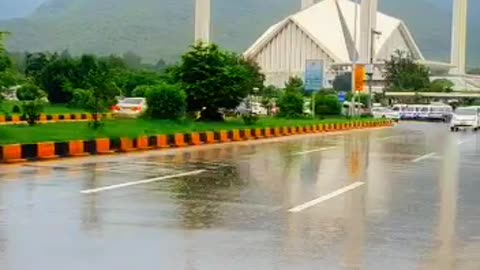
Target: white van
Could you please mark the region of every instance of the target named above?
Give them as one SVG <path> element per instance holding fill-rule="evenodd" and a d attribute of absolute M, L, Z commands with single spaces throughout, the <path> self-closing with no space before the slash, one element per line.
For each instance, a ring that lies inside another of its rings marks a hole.
<path fill-rule="evenodd" d="M 480 129 L 480 107 L 461 107 L 456 109 L 453 115 L 450 127 L 452 132 L 457 131 L 461 128 L 463 129 L 470 128 L 476 131 Z"/>
<path fill-rule="evenodd" d="M 447 122 L 451 120 L 453 110 L 451 106 L 447 105 L 420 105 L 418 111 L 417 118 L 422 120 L 441 121 Z"/>

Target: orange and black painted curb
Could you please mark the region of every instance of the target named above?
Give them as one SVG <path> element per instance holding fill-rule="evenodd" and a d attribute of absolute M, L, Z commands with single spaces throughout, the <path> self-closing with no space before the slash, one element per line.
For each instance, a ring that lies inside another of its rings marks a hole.
<path fill-rule="evenodd" d="M 59 158 L 88 156 L 89 155 L 107 155 L 116 153 L 142 151 L 154 149 L 176 148 L 212 144 L 253 140 L 287 136 L 294 135 L 333 132 L 371 128 L 392 126 L 393 122 L 389 120 L 373 120 L 371 121 L 355 121 L 343 123 L 328 123 L 313 125 L 289 127 L 263 128 L 237 130 L 225 130 L 214 132 L 199 132 L 184 134 L 181 133 L 168 135 L 142 136 L 135 138 L 101 138 L 87 141 L 79 140 L 75 140 L 67 142 L 44 142 L 32 144 L 16 144 L 0 146 L 0 163 L 16 163 L 29 161 L 48 160 Z"/>
<path fill-rule="evenodd" d="M 49 123 L 70 122 L 74 122 L 91 121 L 93 118 L 93 114 L 85 113 L 77 113 L 75 114 L 58 114 L 48 115 L 44 114 L 40 115 L 38 119 L 37 118 L 38 123 Z M 3 115 L 0 115 L 0 125 L 7 125 L 26 124 L 26 117 L 19 115 L 11 115 L 7 116 Z M 113 119 L 113 115 L 110 113 L 103 113 L 98 115 L 102 119 Z"/>

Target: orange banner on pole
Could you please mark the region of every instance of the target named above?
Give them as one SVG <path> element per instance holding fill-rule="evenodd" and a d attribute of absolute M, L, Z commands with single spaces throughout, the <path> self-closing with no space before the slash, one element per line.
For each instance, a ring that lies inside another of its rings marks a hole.
<path fill-rule="evenodd" d="M 356 91 L 361 92 L 365 91 L 366 81 L 367 80 L 366 73 L 366 69 L 365 65 L 356 65 L 355 68 L 355 89 Z"/>

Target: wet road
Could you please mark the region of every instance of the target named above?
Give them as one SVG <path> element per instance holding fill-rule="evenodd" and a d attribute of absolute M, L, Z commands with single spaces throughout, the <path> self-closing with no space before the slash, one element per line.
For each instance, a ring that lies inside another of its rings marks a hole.
<path fill-rule="evenodd" d="M 438 270 L 461 269 L 480 269 L 480 136 L 471 132 L 451 134 L 444 124 L 403 123 L 392 129 L 360 131 L 324 136 L 306 136 L 261 142 L 221 145 L 172 151 L 153 152 L 122 156 L 88 158 L 0 167 L 0 270 L 24 270 L 43 269 L 56 270 L 113 269 L 117 270 L 184 269 L 399 269 L 427 269 Z"/>

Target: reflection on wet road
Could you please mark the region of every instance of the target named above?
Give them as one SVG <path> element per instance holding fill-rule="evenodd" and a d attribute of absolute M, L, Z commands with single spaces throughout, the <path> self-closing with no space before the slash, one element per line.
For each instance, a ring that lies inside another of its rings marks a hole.
<path fill-rule="evenodd" d="M 232 144 L 112 157 L 98 157 L 0 167 L 0 270 L 58 269 L 118 269 L 243 269 L 429 269 L 433 270 L 480 269 L 480 136 L 470 132 L 450 134 L 444 124 L 403 123 L 393 129 L 362 131 L 323 136 L 304 136 L 263 142 Z"/>

